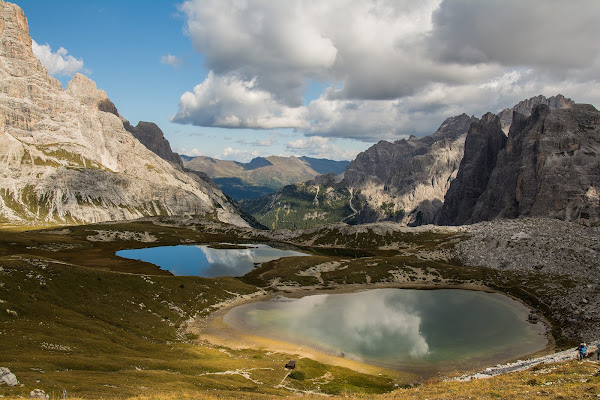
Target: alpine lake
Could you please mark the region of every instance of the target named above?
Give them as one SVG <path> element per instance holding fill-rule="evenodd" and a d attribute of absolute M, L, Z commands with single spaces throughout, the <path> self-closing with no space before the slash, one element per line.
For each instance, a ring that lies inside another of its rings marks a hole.
<path fill-rule="evenodd" d="M 188 245 L 166 246 L 123 250 L 116 252 L 117 256 L 149 262 L 169 271 L 175 276 L 199 276 L 209 278 L 224 276 L 231 276 L 236 277 L 243 276 L 257 266 L 263 263 L 285 257 L 305 256 L 308 255 L 294 250 L 275 248 L 266 244 L 237 245 L 223 243 L 211 245 Z"/>
<path fill-rule="evenodd" d="M 532 324 L 527 321 L 529 310 L 522 304 L 502 294 L 458 289 L 444 289 L 428 290 L 386 288 L 339 294 L 321 294 L 292 299 L 280 296 L 269 301 L 253 302 L 233 308 L 222 319 L 227 325 L 241 332 L 295 344 L 333 355 L 390 369 L 409 371 L 424 376 L 454 371 L 471 370 L 501 363 L 543 350 L 547 346 L 546 327 L 542 324 Z"/>
<path fill-rule="evenodd" d="M 547 346 L 546 327 L 542 324 L 533 324 L 526 321 L 529 311 L 524 305 L 502 294 L 458 289 L 417 290 L 413 289 L 384 288 L 366 290 L 352 293 L 308 295 L 300 298 L 276 297 L 268 301 L 251 302 L 232 309 L 222 318 L 226 325 L 234 330 L 248 334 L 289 343 L 328 354 L 390 369 L 401 370 L 424 376 L 455 371 L 476 369 L 504 362 L 543 350 Z M 234 245 L 219 244 L 189 246 L 183 245 L 118 251 L 117 256 L 150 262 L 177 275 L 193 275 L 211 278 L 221 276 L 242 276 L 262 263 L 284 257 L 293 257 L 307 255 L 294 250 L 275 248 L 265 244 Z"/>

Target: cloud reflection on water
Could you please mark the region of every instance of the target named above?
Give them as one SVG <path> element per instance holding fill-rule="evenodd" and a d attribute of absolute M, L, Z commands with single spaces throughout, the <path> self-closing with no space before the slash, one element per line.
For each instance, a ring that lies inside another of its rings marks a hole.
<path fill-rule="evenodd" d="M 312 295 L 297 299 L 280 298 L 270 301 L 251 303 L 234 308 L 224 318 L 225 323 L 244 332 L 284 341 L 365 362 L 388 366 L 433 371 L 441 370 L 472 369 L 506 361 L 540 350 L 546 345 L 545 326 L 531 324 L 526 321 L 529 310 L 517 302 L 500 294 L 461 290 L 374 289 L 356 293 Z"/>
<path fill-rule="evenodd" d="M 231 276 L 243 276 L 254 268 L 256 263 L 262 263 L 284 257 L 299 256 L 307 255 L 294 251 L 277 249 L 264 244 L 256 244 L 249 248 L 231 249 L 225 249 L 211 248 L 205 245 L 188 246 L 182 245 L 117 251 L 118 256 L 146 261 L 159 266 L 178 276 L 186 276 L 190 275 L 206 277 Z"/>
<path fill-rule="evenodd" d="M 405 301 L 395 301 L 386 293 L 382 295 L 375 290 L 362 293 L 358 296 L 346 295 L 329 295 L 307 296 L 285 305 L 286 312 L 284 313 L 289 332 L 306 337 L 314 337 L 339 349 L 344 349 L 356 355 L 381 358 L 394 354 L 405 354 L 417 358 L 425 356 L 430 350 L 425 337 L 420 333 L 421 318 L 418 312 L 411 306 L 412 298 Z"/>

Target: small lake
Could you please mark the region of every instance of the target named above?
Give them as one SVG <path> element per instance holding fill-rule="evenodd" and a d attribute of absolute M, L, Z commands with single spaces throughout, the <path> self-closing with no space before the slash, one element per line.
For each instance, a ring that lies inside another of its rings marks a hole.
<path fill-rule="evenodd" d="M 520 303 L 501 294 L 453 289 L 435 290 L 376 289 L 356 293 L 312 295 L 296 299 L 278 298 L 269 301 L 249 303 L 232 309 L 224 317 L 224 323 L 246 333 L 296 344 L 332 354 L 376 365 L 428 375 L 456 370 L 472 370 L 507 361 L 544 349 L 547 344 L 545 325 L 526 322 L 529 310 Z"/>
<path fill-rule="evenodd" d="M 154 264 L 176 276 L 200 276 L 210 278 L 221 276 L 242 276 L 249 272 L 258 265 L 266 262 L 285 257 L 308 256 L 306 254 L 291 250 L 282 250 L 263 244 L 252 244 L 250 245 L 240 245 L 236 248 L 218 248 L 205 245 L 189 245 L 167 246 L 138 249 L 121 250 L 115 254 L 120 257 L 144 261 Z M 221 247 L 230 247 L 228 246 L 217 245 Z"/>

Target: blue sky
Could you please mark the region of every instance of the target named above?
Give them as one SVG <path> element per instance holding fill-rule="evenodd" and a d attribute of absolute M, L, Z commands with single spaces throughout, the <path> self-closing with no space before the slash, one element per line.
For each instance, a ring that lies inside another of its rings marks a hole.
<path fill-rule="evenodd" d="M 205 79 L 209 72 L 204 63 L 204 56 L 195 50 L 185 31 L 185 17 L 177 8 L 181 2 L 132 0 L 124 1 L 76 1 L 17 0 L 17 4 L 23 9 L 28 19 L 31 37 L 40 45 L 48 44 L 54 53 L 63 46 L 70 55 L 84 62 L 84 67 L 80 72 L 91 77 L 116 105 L 121 115 L 135 125 L 139 120 L 155 122 L 159 125 L 175 151 L 186 154 L 247 161 L 256 156 L 279 155 L 306 155 L 348 160 L 373 143 L 341 138 L 332 140 L 340 150 L 331 153 L 287 148 L 288 143 L 307 138 L 289 127 L 274 130 L 234 129 L 195 126 L 169 122 L 170 117 L 177 113 L 180 96 Z M 322 91 L 324 82 L 312 81 L 306 93 L 307 101 L 316 98 Z M 161 63 L 161 58 L 173 54 L 180 63 L 176 66 Z M 73 75 L 54 75 L 66 86 Z"/>
<path fill-rule="evenodd" d="M 420 136 L 434 132 L 445 118 L 464 113 L 479 116 L 488 111 L 497 112 L 531 96 L 562 94 L 576 101 L 600 105 L 600 52 L 597 42 L 600 26 L 595 19 L 600 13 L 600 3 L 585 0 L 477 1 L 464 0 L 380 1 L 358 0 L 285 0 L 77 1 L 16 0 L 27 15 L 38 58 L 66 85 L 76 70 L 89 76 L 106 92 L 124 117 L 134 124 L 141 120 L 158 123 L 176 152 L 245 161 L 259 155 L 305 155 L 348 160 L 379 140 L 398 140 L 413 134 Z"/>

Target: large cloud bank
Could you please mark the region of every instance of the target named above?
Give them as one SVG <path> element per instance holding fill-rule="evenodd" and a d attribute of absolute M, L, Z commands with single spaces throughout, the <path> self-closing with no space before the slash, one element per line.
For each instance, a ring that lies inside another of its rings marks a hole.
<path fill-rule="evenodd" d="M 397 138 L 402 135 L 432 133 L 446 117 L 465 112 L 478 115 L 510 106 L 522 99 L 539 94 L 552 95 L 561 93 L 580 102 L 600 103 L 600 48 L 597 44 L 600 26 L 594 19 L 600 14 L 600 2 L 581 0 L 505 0 L 501 1 L 437 0 L 412 1 L 408 0 L 371 1 L 353 0 L 226 1 L 222 0 L 189 0 L 179 6 L 186 18 L 186 28 L 196 50 L 202 54 L 211 73 L 191 91 L 183 94 L 173 121 L 203 126 L 264 129 L 294 128 L 307 135 L 350 138 L 368 141 Z M 311 84 L 317 82 L 326 87 L 320 94 L 310 96 Z"/>

